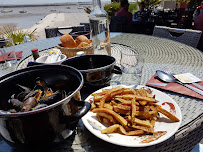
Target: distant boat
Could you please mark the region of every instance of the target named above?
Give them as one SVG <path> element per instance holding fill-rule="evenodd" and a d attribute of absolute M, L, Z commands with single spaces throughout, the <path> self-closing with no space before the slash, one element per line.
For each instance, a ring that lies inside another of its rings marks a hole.
<path fill-rule="evenodd" d="M 51 12 L 55 12 L 57 10 L 51 10 Z"/>
<path fill-rule="evenodd" d="M 83 6 L 79 6 L 78 9 L 83 9 Z"/>
<path fill-rule="evenodd" d="M 26 13 L 28 11 L 24 10 L 20 10 L 19 13 Z"/>
<path fill-rule="evenodd" d="M 10 10 L 4 9 L 0 11 L 2 12 L 0 13 L 4 13 L 13 12 L 13 10 Z"/>
<path fill-rule="evenodd" d="M 66 7 L 66 9 L 70 9 L 70 7 Z"/>

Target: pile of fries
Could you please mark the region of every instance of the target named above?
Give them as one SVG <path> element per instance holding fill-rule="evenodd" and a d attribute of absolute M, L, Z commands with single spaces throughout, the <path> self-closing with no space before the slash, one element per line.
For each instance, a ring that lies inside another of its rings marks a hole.
<path fill-rule="evenodd" d="M 160 105 L 156 104 L 158 102 L 152 94 L 148 93 L 148 91 L 144 89 L 134 89 L 117 87 L 110 89 L 103 89 L 102 92 L 91 94 L 94 98 L 92 104 L 91 111 L 97 114 L 98 120 L 102 123 L 107 123 L 109 127 L 100 132 L 104 134 L 114 133 L 118 133 L 129 136 L 144 135 L 149 135 L 147 134 L 153 135 L 152 138 L 142 141 L 142 143 L 147 143 L 153 141 L 157 139 L 166 133 L 166 131 L 160 132 L 154 132 L 155 121 L 159 118 L 159 112 L 163 114 L 170 119 L 175 122 L 181 121 L 175 116 L 161 107 Z"/>

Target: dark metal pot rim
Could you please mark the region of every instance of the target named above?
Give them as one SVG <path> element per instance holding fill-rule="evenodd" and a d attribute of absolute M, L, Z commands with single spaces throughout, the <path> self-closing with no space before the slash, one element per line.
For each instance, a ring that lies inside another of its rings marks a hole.
<path fill-rule="evenodd" d="M 116 64 L 116 59 L 114 57 L 107 55 L 100 55 L 96 54 L 93 54 L 89 55 L 84 55 L 87 56 L 105 56 L 109 58 L 113 58 L 114 60 L 115 61 L 110 64 L 102 67 L 92 69 L 80 70 L 79 71 L 83 73 L 91 73 L 99 71 L 103 71 L 104 69 L 104 71 L 110 67 Z M 79 58 L 83 56 L 78 56 L 80 57 L 73 57 L 66 59 L 69 60 L 70 60 L 74 58 Z M 64 65 L 66 64 L 62 64 L 67 60 L 63 61 L 60 65 Z M 70 65 L 66 65 L 67 66 L 68 66 Z"/>
<path fill-rule="evenodd" d="M 61 104 L 68 99 L 73 97 L 73 95 L 77 93 L 82 87 L 84 83 L 84 79 L 81 72 L 75 68 L 70 66 L 58 65 L 52 65 L 51 66 L 56 68 L 60 66 L 61 66 L 65 68 L 70 68 L 74 70 L 80 75 L 81 79 L 81 80 L 80 84 L 76 90 L 72 92 L 69 96 L 57 102 L 46 107 L 31 111 L 25 112 L 10 113 L 6 113 L 2 110 L 0 110 L 0 117 L 13 117 L 24 116 L 38 113 L 49 110 Z M 27 67 L 27 68 L 12 72 L 11 74 L 14 74 L 8 77 L 6 77 L 7 75 L 4 76 L 4 79 L 0 79 L 0 83 L 5 80 L 22 73 L 24 71 L 31 71 L 32 69 L 36 69 L 37 67 L 46 66 L 44 67 L 49 66 L 51 65 L 36 65 L 37 66 Z M 16 73 L 17 72 L 19 73 Z"/>

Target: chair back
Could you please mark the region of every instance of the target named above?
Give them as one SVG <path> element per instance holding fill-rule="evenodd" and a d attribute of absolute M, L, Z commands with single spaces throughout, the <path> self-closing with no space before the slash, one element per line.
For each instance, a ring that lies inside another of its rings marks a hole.
<path fill-rule="evenodd" d="M 154 27 L 153 36 L 155 36 L 165 38 L 176 41 L 183 43 L 196 48 L 200 39 L 202 33 L 203 32 L 198 30 L 184 29 L 172 28 L 164 26 L 156 26 Z"/>
<path fill-rule="evenodd" d="M 126 32 L 127 31 L 127 27 L 128 23 L 126 18 L 122 16 L 112 16 L 110 24 L 110 32 Z"/>
<path fill-rule="evenodd" d="M 70 34 L 76 32 L 81 31 L 85 31 L 85 26 L 83 25 L 80 25 L 76 26 L 68 26 L 53 28 L 45 28 L 46 38 L 54 37 L 61 36 L 66 33 L 61 33 L 61 29 L 62 30 L 72 29 L 70 33 L 68 34 L 72 35 Z"/>

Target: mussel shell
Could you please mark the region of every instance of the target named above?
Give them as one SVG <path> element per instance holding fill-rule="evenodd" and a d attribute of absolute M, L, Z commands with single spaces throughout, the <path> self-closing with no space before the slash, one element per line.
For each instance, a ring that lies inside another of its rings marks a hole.
<path fill-rule="evenodd" d="M 45 91 L 46 93 L 48 91 L 48 87 L 45 81 L 40 78 L 36 78 L 36 84 L 33 90 L 39 90 L 43 91 L 43 92 L 42 96 L 43 95 Z"/>
<path fill-rule="evenodd" d="M 16 85 L 24 92 L 30 93 L 29 92 L 32 90 L 30 88 L 17 84 Z"/>
<path fill-rule="evenodd" d="M 15 110 L 20 111 L 23 106 L 23 103 L 17 99 L 9 99 L 8 101 L 9 105 L 11 108 L 12 110 L 14 107 Z"/>
<path fill-rule="evenodd" d="M 28 96 L 29 92 L 22 92 L 20 93 L 16 96 L 16 97 L 18 100 L 23 101 L 27 94 Z"/>
<path fill-rule="evenodd" d="M 28 98 L 33 97 L 38 93 L 35 91 L 31 91 L 31 92 L 27 94 L 23 100 L 24 101 L 26 101 Z"/>
<path fill-rule="evenodd" d="M 31 108 L 35 107 L 35 106 L 37 103 L 36 99 L 33 97 L 29 97 L 23 104 L 23 106 L 21 110 L 21 112 L 26 112 L 31 110 Z"/>
<path fill-rule="evenodd" d="M 6 112 L 11 113 L 17 113 L 16 109 L 10 109 Z"/>
<path fill-rule="evenodd" d="M 36 106 L 31 110 L 35 110 L 43 108 L 49 105 L 46 104 L 40 104 Z"/>
<path fill-rule="evenodd" d="M 61 91 L 57 90 L 59 91 L 57 91 L 53 94 L 49 96 L 43 97 L 41 100 L 40 98 L 40 102 L 48 105 L 52 104 L 61 100 L 62 100 L 62 95 Z"/>

